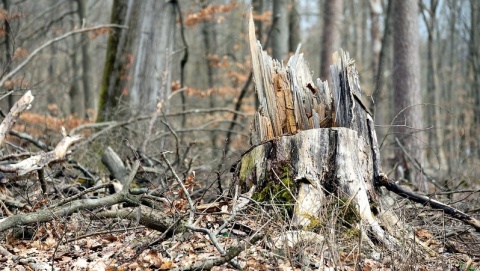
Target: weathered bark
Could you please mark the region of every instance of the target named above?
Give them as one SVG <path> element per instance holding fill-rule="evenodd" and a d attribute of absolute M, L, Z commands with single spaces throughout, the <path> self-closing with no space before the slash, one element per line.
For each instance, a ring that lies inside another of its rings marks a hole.
<path fill-rule="evenodd" d="M 114 178 L 118 180 L 124 185 L 126 180 L 125 179 L 128 175 L 128 173 L 123 162 L 116 152 L 109 146 L 110 147 L 107 147 L 102 156 L 101 160 L 103 164 L 107 167 L 109 171 L 113 176 Z"/>
<path fill-rule="evenodd" d="M 102 122 L 113 118 L 113 112 L 117 106 L 122 95 L 122 91 L 120 84 L 122 79 L 121 75 L 123 71 L 121 66 L 126 64 L 121 59 L 123 49 L 125 45 L 126 34 L 127 30 L 123 29 L 112 29 L 109 36 L 108 41 L 105 61 L 100 92 L 98 110 L 97 121 Z M 110 23 L 114 24 L 125 25 L 129 22 L 130 15 L 129 3 L 132 0 L 113 0 Z"/>
<path fill-rule="evenodd" d="M 420 71 L 418 37 L 418 2 L 415 0 L 405 0 L 399 1 L 393 0 L 393 12 L 394 54 L 393 81 L 394 91 L 394 109 L 397 114 L 394 124 L 397 125 L 395 130 L 396 134 L 411 156 L 421 163 L 425 162 L 423 159 L 422 133 L 419 133 L 417 129 L 422 129 L 423 115 L 421 108 L 422 98 L 420 90 Z M 396 161 L 401 161 L 406 173 L 405 177 L 413 182 L 423 191 L 427 191 L 427 184 L 421 173 L 417 172 L 413 167 L 409 165 L 402 150 L 396 149 Z"/>
<path fill-rule="evenodd" d="M 33 102 L 34 98 L 30 91 L 27 91 L 12 107 L 9 113 L 4 119 L 0 125 L 0 147 L 4 144 L 6 136 L 9 131 L 13 125 L 17 120 L 22 112 L 26 110 L 31 107 L 31 103 Z"/>
<path fill-rule="evenodd" d="M 114 32 L 110 36 L 101 91 L 101 97 L 99 107 L 99 120 L 113 118 L 112 113 L 120 99 L 126 102 L 128 109 L 124 115 L 116 115 L 116 118 L 123 118 L 128 116 L 155 111 L 158 105 L 162 104 L 164 110 L 168 110 L 167 98 L 171 90 L 171 68 L 175 23 L 175 5 L 171 2 L 149 0 L 140 2 L 121 0 L 116 0 L 112 8 L 112 22 L 128 25 L 128 30 L 120 32 Z"/>
<path fill-rule="evenodd" d="M 249 27 L 253 71 L 258 97 L 261 104 L 260 110 L 255 114 L 252 136 L 253 147 L 245 153 L 236 168 L 236 180 L 246 191 L 255 184 L 259 196 L 274 183 L 284 186 L 292 195 L 291 199 L 296 199 L 292 217 L 293 225 L 307 228 L 321 217 L 321 207 L 325 202 L 327 194 L 333 194 L 341 198 L 349 198 L 361 219 L 377 239 L 389 247 L 395 246 L 395 240 L 385 232 L 374 218 L 370 206 L 371 202 L 378 203 L 376 193 L 373 187 L 374 171 L 380 172 L 379 163 L 374 161 L 372 143 L 376 146 L 376 138 L 373 127 L 373 120 L 364 104 L 356 69 L 347 53 L 342 51 L 334 55 L 331 71 L 333 86 L 333 98 L 326 82 L 313 83 L 308 65 L 299 52 L 291 57 L 286 67 L 282 67 L 279 63 L 268 56 L 259 43 L 255 40 L 252 20 Z M 289 194 L 281 194 L 287 198 Z"/>

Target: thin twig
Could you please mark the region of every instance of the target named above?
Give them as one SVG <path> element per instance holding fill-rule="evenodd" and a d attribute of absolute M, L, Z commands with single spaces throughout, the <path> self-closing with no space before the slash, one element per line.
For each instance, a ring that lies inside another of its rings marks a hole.
<path fill-rule="evenodd" d="M 105 183 L 97 186 L 92 187 L 81 192 L 73 196 L 66 198 L 51 206 L 52 208 L 60 206 L 79 198 L 86 194 L 90 193 L 99 189 L 110 187 L 112 184 L 110 181 L 109 183 Z"/>
<path fill-rule="evenodd" d="M 174 176 L 176 181 L 180 186 L 186 197 L 190 208 L 190 212 L 188 221 L 188 225 L 193 223 L 195 210 L 195 206 L 190 196 L 189 195 L 188 191 L 182 181 L 179 177 L 175 170 L 172 166 L 170 162 L 166 157 L 165 155 L 166 151 L 161 153 L 161 158 L 163 159 Z"/>
<path fill-rule="evenodd" d="M 415 168 L 419 171 L 437 188 L 445 192 L 447 189 L 439 184 L 436 180 L 425 172 L 424 169 L 416 159 L 412 158 L 398 138 L 396 137 L 395 139 L 397 143 L 409 161 L 413 164 Z"/>

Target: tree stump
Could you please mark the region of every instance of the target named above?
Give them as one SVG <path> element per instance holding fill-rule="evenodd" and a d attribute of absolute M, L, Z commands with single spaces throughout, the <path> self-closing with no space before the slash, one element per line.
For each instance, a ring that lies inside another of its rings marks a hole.
<path fill-rule="evenodd" d="M 318 80 L 314 83 L 310 69 L 299 50 L 289 59 L 286 66 L 270 57 L 262 48 L 261 44 L 255 39 L 253 21 L 249 22 L 249 37 L 255 86 L 260 106 L 254 117 L 251 139 L 252 147 L 242 157 L 236 168 L 235 180 L 245 192 L 255 184 L 257 197 L 262 198 L 262 192 L 267 187 L 277 185 L 287 187 L 290 194 L 276 195 L 294 199 L 295 203 L 292 214 L 292 223 L 299 228 L 306 228 L 320 218 L 321 205 L 325 204 L 326 194 L 331 193 L 350 202 L 360 216 L 362 224 L 368 226 L 369 230 L 377 240 L 390 247 L 395 246 L 396 240 L 383 230 L 375 217 L 379 203 L 374 183 L 380 171 L 378 146 L 371 116 L 364 102 L 356 68 L 348 53 L 341 50 L 333 55 L 333 63 L 331 73 L 333 85 L 331 94 L 327 81 Z"/>

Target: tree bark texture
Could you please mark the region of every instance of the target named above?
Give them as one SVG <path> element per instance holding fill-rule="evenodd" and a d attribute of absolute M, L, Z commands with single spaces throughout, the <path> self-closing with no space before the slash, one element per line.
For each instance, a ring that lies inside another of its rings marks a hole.
<path fill-rule="evenodd" d="M 364 104 L 357 71 L 347 52 L 340 51 L 334 54 L 331 68 L 333 95 L 331 95 L 327 82 L 313 82 L 307 63 L 298 51 L 289 59 L 286 67 L 269 57 L 254 37 L 253 20 L 249 25 L 253 72 L 259 101 L 261 105 L 259 111 L 255 114 L 252 132 L 253 147 L 243 155 L 241 161 L 236 167 L 235 181 L 246 191 L 255 185 L 258 197 L 273 185 L 283 186 L 291 193 L 294 204 L 292 222 L 294 226 L 310 228 L 321 216 L 321 206 L 325 203 L 327 194 L 349 199 L 364 223 L 378 240 L 390 247 L 395 245 L 395 241 L 382 229 L 372 213 L 370 202 L 378 203 L 373 181 L 380 172 L 378 158 L 378 149 L 372 118 Z M 289 198 L 288 194 L 278 192 L 278 196 Z M 374 147 L 377 151 L 374 157 Z"/>
<path fill-rule="evenodd" d="M 112 22 L 127 24 L 129 29 L 111 34 L 107 51 L 107 59 L 105 64 L 99 112 L 100 116 L 99 120 L 112 118 L 111 113 L 120 100 L 124 100 L 128 107 L 127 116 L 151 112 L 157 109 L 157 106 L 162 106 L 165 110 L 168 106 L 165 101 L 171 90 L 171 68 L 175 23 L 175 5 L 171 2 L 149 0 L 138 2 L 134 1 L 116 0 L 112 9 Z"/>
<path fill-rule="evenodd" d="M 289 16 L 287 4 L 288 4 L 288 0 L 278 0 L 273 2 L 273 29 L 271 35 L 272 42 L 271 43 L 272 53 L 272 57 L 277 60 L 281 61 L 285 59 L 287 55 L 289 47 L 289 22 L 288 18 Z"/>
<path fill-rule="evenodd" d="M 422 129 L 423 115 L 420 105 L 422 102 L 422 98 L 420 90 L 420 72 L 418 34 L 418 2 L 415 0 L 393 0 L 393 27 L 394 39 L 393 43 L 394 51 L 393 79 L 394 95 L 394 109 L 397 114 L 394 125 L 397 125 L 395 133 L 412 157 L 423 164 L 422 135 L 417 129 Z M 398 148 L 396 155 L 398 161 L 403 161 L 402 164 L 406 171 L 406 178 L 411 180 L 423 191 L 427 190 L 426 182 L 421 173 L 417 172 L 405 159 L 405 154 Z"/>

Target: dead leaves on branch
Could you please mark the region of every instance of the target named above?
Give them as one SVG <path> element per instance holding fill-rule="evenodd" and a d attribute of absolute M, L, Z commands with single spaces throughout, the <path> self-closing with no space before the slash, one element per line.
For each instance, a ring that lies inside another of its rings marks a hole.
<path fill-rule="evenodd" d="M 184 22 L 185 26 L 192 27 L 199 23 L 206 21 L 210 21 L 215 20 L 216 23 L 220 23 L 225 20 L 224 16 L 218 14 L 221 13 L 226 13 L 232 10 L 239 5 L 237 4 L 239 3 L 234 2 L 224 5 L 210 5 L 198 11 L 193 11 L 191 10 L 186 13 Z"/>

